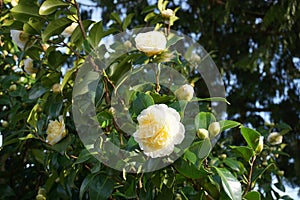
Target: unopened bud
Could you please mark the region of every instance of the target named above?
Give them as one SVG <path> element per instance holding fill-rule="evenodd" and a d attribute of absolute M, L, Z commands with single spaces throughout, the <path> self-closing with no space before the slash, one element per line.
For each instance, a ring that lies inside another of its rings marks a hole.
<path fill-rule="evenodd" d="M 6 128 L 7 126 L 8 128 L 9 124 L 7 121 L 3 120 L 2 123 L 2 127 Z"/>
<path fill-rule="evenodd" d="M 161 13 L 162 17 L 166 18 L 170 18 L 170 17 L 174 16 L 174 11 L 170 9 L 168 9 L 161 11 Z"/>
<path fill-rule="evenodd" d="M 124 46 L 128 49 L 130 49 L 132 47 L 132 43 L 128 40 L 127 39 L 124 43 Z"/>
<path fill-rule="evenodd" d="M 17 85 L 16 84 L 12 84 L 9 88 L 9 91 L 15 91 L 17 89 Z"/>
<path fill-rule="evenodd" d="M 189 101 L 193 98 L 194 90 L 192 86 L 188 84 L 184 84 L 186 85 L 183 85 L 174 92 L 175 95 L 178 100 L 184 100 Z"/>
<path fill-rule="evenodd" d="M 260 136 L 258 145 L 255 151 L 257 154 L 261 153 L 263 149 L 264 142 L 263 141 L 264 137 L 262 136 Z"/>
<path fill-rule="evenodd" d="M 221 154 L 220 156 L 219 154 L 219 159 L 223 160 L 227 158 L 227 155 L 225 154 Z"/>
<path fill-rule="evenodd" d="M 46 200 L 46 197 L 40 194 L 39 193 L 36 197 L 36 200 Z"/>
<path fill-rule="evenodd" d="M 208 128 L 209 133 L 211 138 L 214 137 L 215 137 L 220 133 L 221 129 L 219 122 L 214 122 L 210 124 Z"/>
<path fill-rule="evenodd" d="M 52 91 L 57 94 L 61 93 L 61 85 L 58 83 L 54 84 L 52 87 Z"/>
<path fill-rule="evenodd" d="M 283 170 L 279 170 L 278 172 L 277 170 L 277 173 L 279 176 L 283 176 L 284 175 L 284 171 Z"/>
<path fill-rule="evenodd" d="M 202 128 L 198 129 L 197 134 L 197 135 L 200 139 L 204 139 L 209 138 L 209 134 L 208 130 Z"/>

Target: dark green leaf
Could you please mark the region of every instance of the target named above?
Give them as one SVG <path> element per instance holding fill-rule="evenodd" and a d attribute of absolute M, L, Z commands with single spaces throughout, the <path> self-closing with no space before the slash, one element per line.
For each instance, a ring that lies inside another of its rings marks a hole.
<path fill-rule="evenodd" d="M 179 158 L 174 164 L 175 169 L 181 174 L 188 178 L 197 179 L 205 177 L 209 174 L 202 168 L 200 170 L 193 164 L 186 161 L 181 158 Z"/>
<path fill-rule="evenodd" d="M 230 171 L 229 171 L 225 168 L 221 168 L 213 167 L 216 171 L 220 177 L 222 181 L 222 184 L 223 188 L 228 196 L 233 200 L 241 200 L 242 192 L 241 186 L 240 182 L 236 179 L 236 177 L 232 175 Z"/>
<path fill-rule="evenodd" d="M 55 35 L 60 34 L 64 29 L 70 25 L 71 25 L 72 21 L 70 19 L 66 18 L 61 18 L 51 21 L 50 22 L 42 34 L 42 39 L 45 43 L 51 36 Z"/>
<path fill-rule="evenodd" d="M 113 192 L 114 186 L 114 182 L 112 178 L 106 175 L 98 175 L 94 177 L 90 185 L 89 186 L 89 191 L 90 199 L 108 199 L 112 192 Z"/>
<path fill-rule="evenodd" d="M 125 31 L 128 26 L 130 25 L 131 21 L 134 16 L 134 15 L 135 14 L 132 13 L 128 14 L 124 20 L 122 27 L 123 30 Z"/>

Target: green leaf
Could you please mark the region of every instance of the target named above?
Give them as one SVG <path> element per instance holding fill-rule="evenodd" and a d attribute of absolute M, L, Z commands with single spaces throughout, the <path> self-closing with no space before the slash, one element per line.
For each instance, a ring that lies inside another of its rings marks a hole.
<path fill-rule="evenodd" d="M 197 165 L 199 169 L 202 164 L 202 161 L 208 156 L 211 150 L 211 144 L 209 139 L 206 139 L 201 141 L 193 143 L 188 149 L 188 151 L 194 154 L 197 158 L 197 162 L 193 162 L 193 160 L 190 160 L 192 163 Z"/>
<path fill-rule="evenodd" d="M 73 74 L 79 67 L 80 66 L 74 66 L 71 70 L 67 71 L 63 79 L 61 86 L 62 90 L 63 90 L 63 89 L 67 83 L 69 79 Z"/>
<path fill-rule="evenodd" d="M 44 24 L 44 20 L 39 20 L 41 19 L 31 17 L 28 22 L 24 23 L 23 28 L 23 30 L 27 33 L 34 35 L 34 34 L 38 34 L 40 33 L 42 28 Z"/>
<path fill-rule="evenodd" d="M 116 13 L 115 12 L 111 13 L 110 17 L 111 15 L 111 19 L 112 19 L 119 24 L 123 24 L 122 23 L 120 16 Z"/>
<path fill-rule="evenodd" d="M 124 20 L 122 27 L 122 28 L 124 32 L 129 25 L 130 25 L 131 21 L 134 16 L 134 15 L 135 14 L 132 13 L 128 14 Z"/>
<path fill-rule="evenodd" d="M 253 149 L 253 150 L 257 150 L 256 149 L 258 145 L 260 136 L 261 136 L 260 133 L 252 129 L 244 127 L 241 127 L 241 132 L 249 147 Z"/>
<path fill-rule="evenodd" d="M 70 6 L 69 5 L 69 4 L 59 0 L 47 0 L 43 2 L 39 10 L 39 14 L 42 15 L 49 15 L 55 12 L 58 8 L 62 8 Z"/>
<path fill-rule="evenodd" d="M 96 176 L 96 174 L 88 174 L 90 175 L 86 176 L 81 185 L 80 190 L 80 196 L 79 194 L 80 199 L 82 199 L 84 194 L 86 191 L 88 187 L 88 186 L 91 182 L 92 181 L 94 176 Z"/>
<path fill-rule="evenodd" d="M 102 22 L 101 20 L 100 22 L 98 22 L 92 26 L 91 30 L 89 32 L 89 40 L 91 45 L 95 48 L 97 47 L 99 43 L 102 38 L 103 37 L 105 36 Z"/>
<path fill-rule="evenodd" d="M 257 179 L 261 177 L 266 171 L 270 169 L 271 171 L 271 169 L 275 169 L 276 167 L 275 163 L 272 163 L 267 166 L 268 167 L 262 168 L 255 168 L 254 172 L 253 170 L 252 182 L 255 183 Z"/>
<path fill-rule="evenodd" d="M 220 177 L 222 181 L 222 185 L 227 195 L 233 200 L 241 200 L 242 192 L 241 185 L 239 181 L 232 175 L 230 171 L 229 171 L 225 168 L 221 168 L 213 167 L 216 171 Z"/>
<path fill-rule="evenodd" d="M 46 88 L 41 85 L 36 84 L 36 86 L 35 84 L 29 92 L 29 99 L 34 100 L 32 99 L 36 99 L 43 95 L 43 94 L 49 90 L 49 89 Z"/>
<path fill-rule="evenodd" d="M 76 43 L 76 45 L 81 45 L 81 44 L 83 41 L 84 40 L 82 32 L 79 25 L 77 25 L 77 26 L 72 34 L 71 38 L 71 42 L 74 43 Z M 93 23 L 91 20 L 83 20 L 82 23 L 84 30 L 87 30 L 89 26 Z"/>
<path fill-rule="evenodd" d="M 208 112 L 200 112 L 195 118 L 195 126 L 197 131 L 200 128 L 208 129 L 208 127 L 211 123 L 216 122 L 216 118 L 215 117 L 212 113 Z"/>
<path fill-rule="evenodd" d="M 200 170 L 193 164 L 188 162 L 181 158 L 180 158 L 173 164 L 175 168 L 179 173 L 188 178 L 197 179 L 205 177 L 208 175 L 208 171 L 207 173 L 202 167 Z"/>
<path fill-rule="evenodd" d="M 229 120 L 221 120 L 223 121 L 219 121 L 220 127 L 221 127 L 221 131 L 222 131 L 236 127 L 242 124 L 239 124 L 241 123 L 235 121 Z"/>
<path fill-rule="evenodd" d="M 247 200 L 261 200 L 261 196 L 259 192 L 255 191 L 250 191 L 252 192 L 249 192 L 243 197 Z"/>
<path fill-rule="evenodd" d="M 245 170 L 244 166 L 241 162 L 231 158 L 226 158 L 223 162 L 229 167 L 233 170 L 238 172 L 242 172 L 242 174 Z"/>
<path fill-rule="evenodd" d="M 142 110 L 143 110 L 152 105 L 154 105 L 154 101 L 152 97 L 151 96 L 144 93 L 137 92 L 139 93 L 136 94 L 136 98 L 133 100 L 131 108 L 134 113 L 138 116 Z"/>
<path fill-rule="evenodd" d="M 80 153 L 75 163 L 73 164 L 79 164 L 84 162 L 88 160 L 94 156 L 86 149 L 83 149 Z"/>
<path fill-rule="evenodd" d="M 32 109 L 27 119 L 27 123 L 29 123 L 32 127 L 36 127 L 36 123 L 38 119 L 37 116 L 37 109 L 39 108 L 39 104 L 36 104 Z"/>
<path fill-rule="evenodd" d="M 37 18 L 39 19 L 40 17 L 38 13 L 38 7 L 34 4 L 30 5 L 30 4 L 23 3 L 19 3 L 18 5 L 14 7 L 10 10 L 15 17 L 19 20 L 22 21 L 26 21 L 31 17 Z"/>
<path fill-rule="evenodd" d="M 232 148 L 234 152 L 235 153 L 246 160 L 248 163 L 250 160 L 250 159 L 254 154 L 254 149 L 253 151 L 250 147 L 246 146 L 230 146 L 231 150 Z"/>
<path fill-rule="evenodd" d="M 112 178 L 107 175 L 99 175 L 94 177 L 90 185 L 89 186 L 89 191 L 90 199 L 108 199 L 113 191 L 114 187 L 114 182 Z"/>
<path fill-rule="evenodd" d="M 230 105 L 230 104 L 227 100 L 226 98 L 220 97 L 212 97 L 210 98 L 193 98 L 192 101 L 206 101 L 215 102 L 213 101 L 218 102 L 224 102 Z"/>
<path fill-rule="evenodd" d="M 30 133 L 31 134 L 29 134 L 25 137 L 18 138 L 20 139 L 18 140 L 25 140 L 32 139 L 32 138 L 36 139 L 37 137 Z"/>
<path fill-rule="evenodd" d="M 42 39 L 45 43 L 51 36 L 59 34 L 67 27 L 73 22 L 67 18 L 60 18 L 55 20 L 54 20 L 50 22 L 42 34 Z"/>
<path fill-rule="evenodd" d="M 183 37 L 181 37 L 173 33 L 170 33 L 167 39 L 167 45 L 166 46 L 167 48 L 175 44 L 179 41 L 183 39 Z"/>

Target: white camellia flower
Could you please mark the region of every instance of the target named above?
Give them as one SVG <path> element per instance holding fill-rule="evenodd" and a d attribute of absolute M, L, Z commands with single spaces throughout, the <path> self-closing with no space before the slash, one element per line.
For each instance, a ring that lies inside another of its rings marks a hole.
<path fill-rule="evenodd" d="M 152 31 L 144 33 L 139 33 L 136 37 L 135 39 L 136 47 L 139 50 L 143 52 L 148 56 L 150 57 L 151 56 L 159 54 L 166 49 L 166 47 L 167 41 L 165 35 L 161 32 L 155 31 Z"/>
<path fill-rule="evenodd" d="M 184 137 L 185 129 L 183 125 L 180 121 L 180 115 L 175 109 L 171 108 L 164 104 L 157 104 L 149 107 L 141 112 L 137 119 L 139 124 L 137 131 L 133 135 L 134 139 L 138 142 L 140 147 L 148 157 L 149 156 L 153 158 L 162 157 L 169 155 L 174 151 L 174 145 L 179 144 L 183 141 Z"/>
<path fill-rule="evenodd" d="M 186 84 L 177 89 L 174 93 L 177 99 L 180 100 L 184 100 L 189 101 L 193 98 L 194 92 L 194 90 L 192 86 L 188 84 Z"/>
<path fill-rule="evenodd" d="M 46 138 L 49 144 L 53 145 L 57 143 L 67 135 L 66 128 L 65 130 L 65 125 L 63 120 L 63 116 L 59 116 L 59 121 L 55 120 L 56 121 L 50 120 L 48 127 L 46 131 L 47 135 L 47 138 Z"/>
<path fill-rule="evenodd" d="M 168 9 L 161 11 L 161 13 L 162 17 L 166 18 L 170 18 L 170 17 L 174 16 L 174 11 L 170 9 Z"/>
<path fill-rule="evenodd" d="M 75 29 L 78 25 L 77 23 L 73 22 L 70 26 L 66 27 L 62 33 L 60 34 L 63 35 L 65 37 L 70 37 Z"/>
<path fill-rule="evenodd" d="M 24 50 L 26 45 L 27 49 L 28 48 L 33 44 L 29 44 L 29 35 L 23 31 L 17 30 L 10 30 L 10 34 L 12 38 L 12 39 L 17 45 L 20 49 Z"/>
<path fill-rule="evenodd" d="M 33 60 L 30 58 L 26 58 L 24 61 L 24 69 L 27 74 L 33 74 L 37 72 L 37 69 L 33 67 Z"/>
<path fill-rule="evenodd" d="M 276 132 L 272 132 L 272 134 L 271 132 L 267 138 L 267 141 L 272 145 L 277 145 L 282 143 L 283 137 L 283 136 L 279 134 L 281 133 Z"/>

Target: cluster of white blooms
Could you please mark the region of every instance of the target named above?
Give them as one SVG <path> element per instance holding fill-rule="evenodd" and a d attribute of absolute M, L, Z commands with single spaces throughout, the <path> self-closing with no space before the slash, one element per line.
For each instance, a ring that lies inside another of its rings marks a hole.
<path fill-rule="evenodd" d="M 171 154 L 174 150 L 174 145 L 179 144 L 183 141 L 184 137 L 185 130 L 183 125 L 180 121 L 180 115 L 175 109 L 171 108 L 164 104 L 159 104 L 157 105 L 153 105 L 149 107 L 141 112 L 137 119 L 139 124 L 137 131 L 133 135 L 134 139 L 138 142 L 140 147 L 148 157 L 149 156 L 153 158 L 159 157 L 163 157 Z"/>

